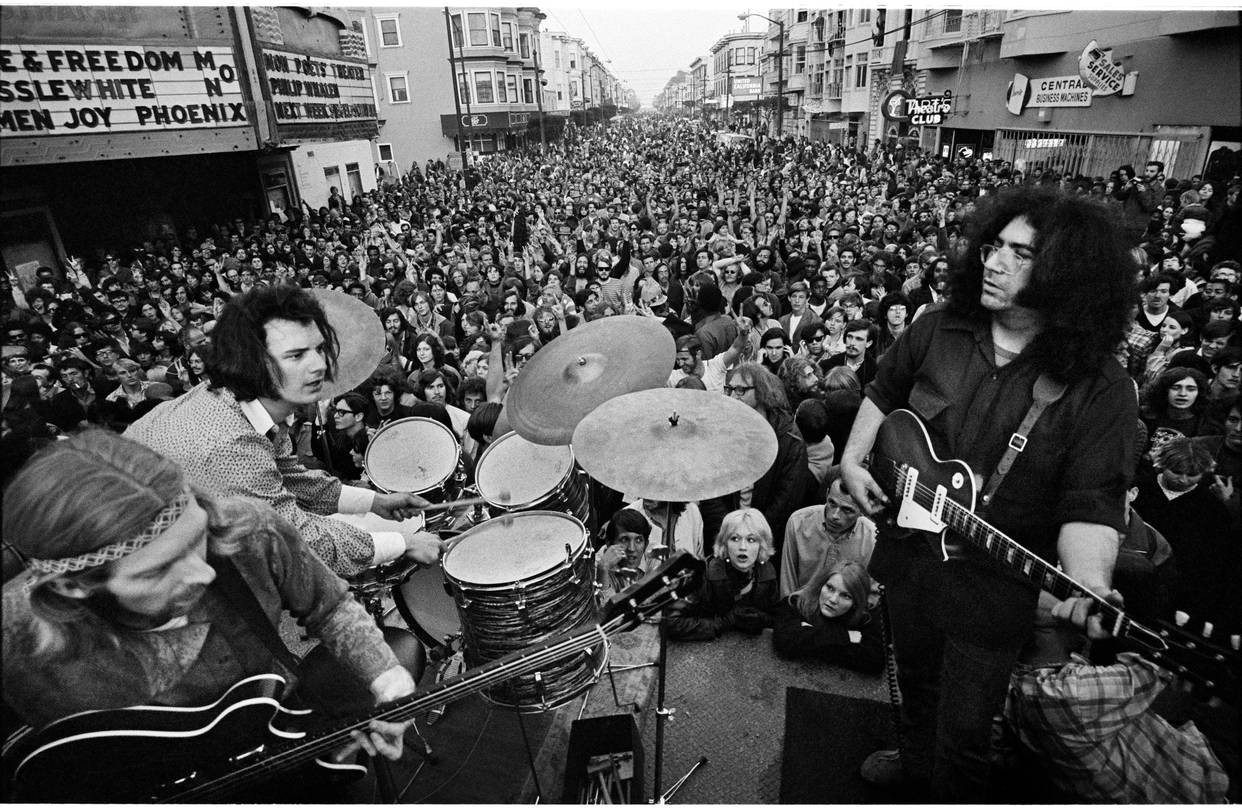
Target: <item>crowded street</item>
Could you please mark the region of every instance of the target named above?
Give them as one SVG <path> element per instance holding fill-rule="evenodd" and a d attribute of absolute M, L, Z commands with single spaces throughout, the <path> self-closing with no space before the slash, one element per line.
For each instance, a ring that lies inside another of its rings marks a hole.
<path fill-rule="evenodd" d="M 656 58 L 612 34 L 609 12 L 559 9 L 158 9 L 6 7 L 0 57 L 2 370 L 4 798 L 11 801 L 426 803 L 1225 803 L 1239 794 L 1242 483 L 1242 199 L 1238 18 L 1236 12 L 919 12 L 911 9 L 721 12 L 677 33 L 685 49 Z M 1186 81 L 1213 68 L 1197 98 Z"/>

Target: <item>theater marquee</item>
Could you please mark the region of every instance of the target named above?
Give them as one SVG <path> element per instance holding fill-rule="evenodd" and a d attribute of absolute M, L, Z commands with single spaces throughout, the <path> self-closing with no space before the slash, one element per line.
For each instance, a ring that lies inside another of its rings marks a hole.
<path fill-rule="evenodd" d="M 0 137 L 181 130 L 245 126 L 250 122 L 230 48 L 51 44 L 26 45 L 7 43 L 0 45 Z"/>
<path fill-rule="evenodd" d="M 325 123 L 376 120 L 377 114 L 366 64 L 269 49 L 264 49 L 262 59 L 269 93 L 279 124 Z"/>

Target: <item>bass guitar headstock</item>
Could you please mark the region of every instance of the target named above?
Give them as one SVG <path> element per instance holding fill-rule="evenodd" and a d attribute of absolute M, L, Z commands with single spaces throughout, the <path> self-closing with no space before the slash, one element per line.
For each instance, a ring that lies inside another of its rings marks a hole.
<path fill-rule="evenodd" d="M 1242 671 L 1242 655 L 1239 651 L 1240 636 L 1233 635 L 1226 646 L 1213 638 L 1214 628 L 1210 622 L 1202 623 L 1196 632 L 1190 631 L 1187 613 L 1177 612 L 1174 623 L 1160 621 L 1151 632 L 1158 636 L 1160 643 L 1154 645 L 1132 633 L 1129 638 L 1140 641 L 1145 656 L 1169 672 L 1186 688 L 1211 703 L 1222 702 L 1232 705 L 1238 705 Z"/>
<path fill-rule="evenodd" d="M 604 621 L 609 622 L 621 617 L 623 627 L 631 630 L 675 601 L 684 598 L 695 591 L 699 586 L 705 566 L 704 562 L 685 551 L 678 553 L 660 566 L 644 575 L 625 591 L 611 597 L 603 606 Z"/>

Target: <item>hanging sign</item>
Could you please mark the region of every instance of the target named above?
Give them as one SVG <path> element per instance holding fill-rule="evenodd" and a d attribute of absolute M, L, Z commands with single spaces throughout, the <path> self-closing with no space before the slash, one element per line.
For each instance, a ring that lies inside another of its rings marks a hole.
<path fill-rule="evenodd" d="M 1096 40 L 1092 40 L 1081 53 L 1079 59 L 1079 76 L 1091 87 L 1094 96 L 1108 96 L 1120 92 L 1123 88 L 1125 80 L 1125 71 L 1121 64 L 1112 60 L 1112 48 L 1104 49 L 1099 46 Z"/>
<path fill-rule="evenodd" d="M 898 89 L 893 91 L 886 96 L 882 104 L 883 116 L 889 120 L 906 121 L 915 125 L 940 125 L 944 119 L 952 110 L 952 91 L 946 90 L 942 95 L 917 97 L 911 96 L 907 91 Z"/>

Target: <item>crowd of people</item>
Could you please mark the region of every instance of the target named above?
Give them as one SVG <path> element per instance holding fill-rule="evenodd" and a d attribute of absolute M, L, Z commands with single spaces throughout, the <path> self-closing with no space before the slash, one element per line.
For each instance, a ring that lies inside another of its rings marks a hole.
<path fill-rule="evenodd" d="M 666 616 L 671 638 L 703 640 L 773 628 L 774 652 L 876 673 L 884 666 L 878 581 L 889 591 L 911 748 L 870 764 L 870 778 L 926 780 L 945 798 L 979 796 L 991 717 L 1034 613 L 1034 594 L 996 577 L 978 592 L 978 565 L 951 566 L 945 582 L 920 572 L 930 556 L 882 551 L 881 492 L 861 463 L 884 413 L 905 406 L 926 419 L 933 435 L 985 477 L 997 462 L 1045 373 L 1069 389 L 1033 438 L 1059 436 L 1063 446 L 1024 455 L 988 513 L 1043 556 L 1085 573 L 1083 581 L 1152 620 L 1183 611 L 1226 636 L 1242 629 L 1242 610 L 1229 578 L 1239 565 L 1241 427 L 1239 285 L 1242 178 L 1166 178 L 1162 163 L 1120 167 L 1108 177 L 1075 177 L 986 157 L 944 157 L 877 142 L 870 150 L 793 138 L 727 143 L 701 121 L 631 116 L 587 129 L 571 127 L 547 149 L 479 156 L 464 174 L 433 161 L 348 202 L 334 189 L 325 206 L 162 231 L 139 245 L 97 245 L 90 256 L 3 281 L 4 482 L 31 476 L 28 460 L 46 446 L 95 428 L 122 433 L 172 459 L 204 491 L 265 499 L 330 569 L 345 577 L 402 553 L 433 560 L 439 539 L 425 532 L 342 530 L 327 514 L 368 512 L 399 521 L 425 502 L 369 491 L 366 448 L 384 426 L 411 415 L 436 419 L 460 441 L 465 480 L 500 430 L 506 391 L 533 356 L 556 337 L 601 317 L 634 315 L 658 320 L 676 340 L 668 384 L 732 396 L 763 415 L 777 436 L 777 459 L 740 492 L 691 504 L 655 500 L 660 493 L 618 493 L 601 518 L 597 564 L 603 585 L 618 591 L 676 548 L 707 559 L 704 586 Z M 328 400 L 314 395 L 333 374 L 335 338 L 302 290 L 339 289 L 374 310 L 385 332 L 385 354 L 363 383 Z M 942 682 L 949 677 L 980 683 L 977 698 L 958 719 L 972 729 L 945 729 Z M 956 633 L 988 649 L 987 665 L 931 671 L 957 654 Z M 946 629 L 927 610 L 942 588 L 958 591 L 942 608 L 955 630 L 942 651 Z M 386 657 L 358 669 L 374 679 L 391 666 Z M 1058 617 L 1090 625 L 1072 603 Z M 379 736 L 357 744 L 391 751 Z"/>

